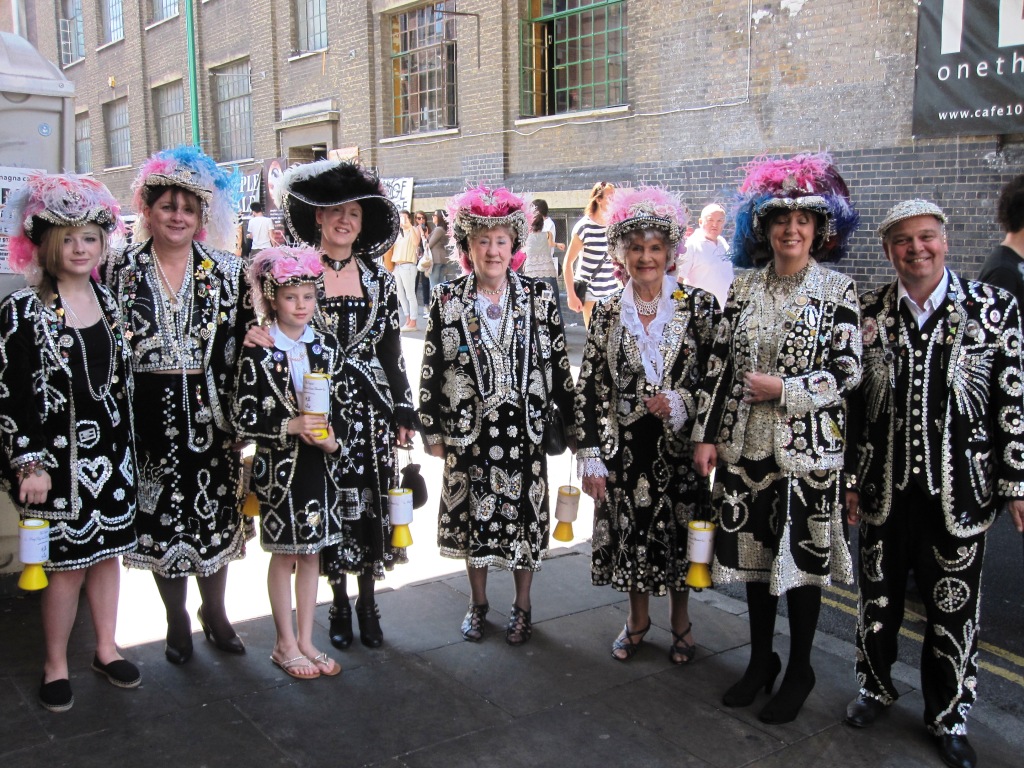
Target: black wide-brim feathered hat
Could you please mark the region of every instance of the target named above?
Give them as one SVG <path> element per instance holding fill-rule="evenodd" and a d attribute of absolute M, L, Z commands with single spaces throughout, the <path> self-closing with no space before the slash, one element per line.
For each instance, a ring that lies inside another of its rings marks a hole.
<path fill-rule="evenodd" d="M 307 244 L 316 247 L 320 246 L 320 228 L 316 221 L 316 210 L 349 202 L 358 202 L 363 210 L 361 231 L 353 247 L 354 252 L 364 258 L 371 260 L 383 254 L 392 246 L 400 231 L 399 215 L 396 206 L 386 197 L 379 178 L 357 163 L 345 161 L 323 160 L 310 163 L 292 166 L 284 173 L 275 193 L 276 203 L 284 211 L 285 221 L 293 235 Z"/>

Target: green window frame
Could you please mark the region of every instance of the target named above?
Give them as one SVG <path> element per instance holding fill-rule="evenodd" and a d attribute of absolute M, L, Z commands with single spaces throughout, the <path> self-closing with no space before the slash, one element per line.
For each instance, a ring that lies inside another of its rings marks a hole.
<path fill-rule="evenodd" d="M 539 117 L 621 105 L 627 103 L 627 4 L 625 0 L 528 0 L 527 17 L 520 22 L 520 113 L 522 117 Z"/>

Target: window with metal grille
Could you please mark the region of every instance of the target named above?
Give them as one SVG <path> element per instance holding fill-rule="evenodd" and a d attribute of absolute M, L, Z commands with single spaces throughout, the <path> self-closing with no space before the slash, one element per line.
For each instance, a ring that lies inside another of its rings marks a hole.
<path fill-rule="evenodd" d="M 527 16 L 520 25 L 520 108 L 522 117 L 533 117 L 600 108 L 624 104 L 627 99 L 626 45 L 627 41 L 627 5 L 625 0 L 529 0 Z"/>
<path fill-rule="evenodd" d="M 299 52 L 323 50 L 328 47 L 327 24 L 327 5 L 326 0 L 296 0 L 296 46 Z"/>
<path fill-rule="evenodd" d="M 171 148 L 186 143 L 183 83 L 179 81 L 153 89 L 154 109 L 156 117 L 158 140 L 161 149 Z"/>
<path fill-rule="evenodd" d="M 107 167 L 118 167 L 131 165 L 131 147 L 128 102 L 127 97 L 103 104 L 104 120 L 107 138 Z"/>
<path fill-rule="evenodd" d="M 122 40 L 124 36 L 124 26 L 122 0 L 100 0 L 102 21 L 103 25 L 103 42 L 106 43 Z"/>
<path fill-rule="evenodd" d="M 83 113 L 75 116 L 75 172 L 81 174 L 92 172 L 91 139 L 91 131 L 88 113 Z"/>
<path fill-rule="evenodd" d="M 85 49 L 84 28 L 82 8 L 82 0 L 62 0 L 60 9 L 59 28 L 61 51 L 61 64 L 65 67 L 85 57 Z"/>
<path fill-rule="evenodd" d="M 172 17 L 178 14 L 179 10 L 179 0 L 152 0 L 151 18 L 153 22 L 158 22 Z"/>
<path fill-rule="evenodd" d="M 455 11 L 455 0 L 449 0 L 417 8 L 391 18 L 392 55 L 393 129 L 395 136 L 457 127 L 456 55 L 456 18 L 448 14 Z"/>
<path fill-rule="evenodd" d="M 246 59 L 212 71 L 213 78 L 214 100 L 216 104 L 219 161 L 227 161 L 245 159 L 253 157 L 252 123 L 251 114 L 251 84 L 249 63 Z"/>

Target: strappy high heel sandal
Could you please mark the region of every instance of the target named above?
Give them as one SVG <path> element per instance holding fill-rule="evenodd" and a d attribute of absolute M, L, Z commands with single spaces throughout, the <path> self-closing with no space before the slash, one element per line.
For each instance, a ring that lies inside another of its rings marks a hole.
<path fill-rule="evenodd" d="M 532 630 L 531 611 L 522 609 L 514 604 L 511 610 L 506 630 L 506 641 L 509 645 L 518 646 L 526 643 L 532 636 Z"/>
<path fill-rule="evenodd" d="M 673 638 L 673 642 L 669 650 L 669 659 L 675 665 L 681 665 L 690 663 L 696 655 L 696 644 L 687 643 L 684 638 L 692 629 L 692 621 L 683 632 L 678 634 L 670 629 Z"/>
<path fill-rule="evenodd" d="M 471 642 L 478 642 L 482 640 L 484 633 L 483 629 L 486 616 L 489 609 L 489 604 L 476 605 L 471 603 L 467 612 L 461 625 L 461 632 L 464 639 Z"/>
<path fill-rule="evenodd" d="M 630 632 L 627 621 L 622 631 L 612 645 L 611 654 L 614 660 L 625 662 L 632 659 L 640 648 L 644 637 L 651 627 L 651 621 L 649 620 L 647 626 L 641 629 Z M 616 656 L 615 652 L 620 650 L 627 654 L 623 657 Z M 635 642 L 631 639 L 634 637 L 640 637 Z"/>

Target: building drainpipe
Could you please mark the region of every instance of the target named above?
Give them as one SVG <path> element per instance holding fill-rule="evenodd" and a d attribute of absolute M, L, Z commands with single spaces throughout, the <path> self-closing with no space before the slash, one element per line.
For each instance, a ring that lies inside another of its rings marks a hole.
<path fill-rule="evenodd" d="M 196 68 L 195 27 L 194 0 L 184 0 L 186 28 L 188 73 L 189 83 L 191 127 L 192 141 L 194 146 L 201 147 L 200 134 L 197 75 Z"/>

